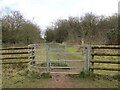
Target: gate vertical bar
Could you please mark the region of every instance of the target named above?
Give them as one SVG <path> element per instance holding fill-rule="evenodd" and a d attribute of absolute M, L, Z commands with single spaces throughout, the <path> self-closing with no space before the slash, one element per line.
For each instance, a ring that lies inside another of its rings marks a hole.
<path fill-rule="evenodd" d="M 91 58 L 90 51 L 91 50 L 90 46 L 87 46 L 86 55 L 86 69 L 89 73 L 90 65 L 90 56 Z"/>
<path fill-rule="evenodd" d="M 64 48 L 64 49 L 63 53 L 67 53 L 66 48 L 67 50 L 66 45 L 65 43 Z M 67 56 L 68 55 L 64 54 L 64 60 L 67 60 Z M 65 64 L 67 64 L 67 61 L 65 61 Z"/>
<path fill-rule="evenodd" d="M 83 71 L 85 67 L 85 61 L 84 57 L 86 53 L 85 51 L 86 47 L 84 46 L 80 47 L 82 48 L 81 52 L 82 50 L 82 60 L 84 60 L 83 64 L 84 66 L 83 67 Z"/>
<path fill-rule="evenodd" d="M 50 46 L 46 45 L 46 58 L 47 68 L 47 72 L 49 72 L 49 59 L 48 61 L 49 57 L 48 59 L 48 53 L 49 47 Z"/>

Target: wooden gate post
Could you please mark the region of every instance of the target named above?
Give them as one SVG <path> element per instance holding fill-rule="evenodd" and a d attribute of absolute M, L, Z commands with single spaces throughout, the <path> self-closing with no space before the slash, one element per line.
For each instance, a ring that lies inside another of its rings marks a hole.
<path fill-rule="evenodd" d="M 91 47 L 89 46 L 87 46 L 86 55 L 86 71 L 89 72 L 90 68 L 90 57 L 91 57 L 90 53 Z"/>
<path fill-rule="evenodd" d="M 49 59 L 48 54 L 49 46 L 46 45 L 46 60 L 47 68 L 47 72 L 50 72 Z"/>

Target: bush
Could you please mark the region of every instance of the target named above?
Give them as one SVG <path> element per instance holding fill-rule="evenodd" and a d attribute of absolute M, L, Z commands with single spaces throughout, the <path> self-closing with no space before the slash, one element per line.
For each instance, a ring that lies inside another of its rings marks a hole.
<path fill-rule="evenodd" d="M 79 74 L 80 79 L 81 78 L 86 78 L 93 79 L 97 76 L 93 73 L 89 72 L 81 71 Z"/>
<path fill-rule="evenodd" d="M 41 78 L 51 78 L 53 77 L 49 74 L 51 73 L 42 73 L 41 76 Z"/>

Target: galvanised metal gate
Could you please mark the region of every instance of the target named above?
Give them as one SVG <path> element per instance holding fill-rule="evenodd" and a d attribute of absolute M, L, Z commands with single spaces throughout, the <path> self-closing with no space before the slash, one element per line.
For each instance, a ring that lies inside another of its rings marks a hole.
<path fill-rule="evenodd" d="M 90 46 L 74 45 L 65 45 L 57 43 L 44 43 L 40 44 L 32 44 L 28 46 L 33 48 L 32 49 L 32 50 L 28 52 L 32 55 L 28 58 L 32 61 L 29 62 L 30 67 L 35 69 L 39 69 L 40 72 L 44 72 L 46 71 L 52 73 L 77 73 L 81 71 L 82 70 L 84 70 L 89 71 L 89 67 L 90 63 L 89 65 L 90 55 Z"/>

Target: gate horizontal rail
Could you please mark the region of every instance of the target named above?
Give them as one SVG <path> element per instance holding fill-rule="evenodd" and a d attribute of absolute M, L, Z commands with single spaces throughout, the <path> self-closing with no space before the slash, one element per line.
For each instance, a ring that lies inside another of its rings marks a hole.
<path fill-rule="evenodd" d="M 39 68 L 43 68 L 47 69 L 47 67 L 40 67 L 36 66 L 32 66 L 30 67 Z"/>
<path fill-rule="evenodd" d="M 63 49 L 53 49 L 49 48 L 49 50 L 65 50 Z M 44 49 L 36 49 L 36 51 L 42 50 L 46 50 L 46 48 Z"/>
<path fill-rule="evenodd" d="M 77 68 L 75 69 L 80 68 L 80 69 L 84 67 L 54 67 L 50 66 L 50 68 L 60 68 L 58 69 L 67 68 L 72 68 L 74 69 Z M 43 67 L 35 66 L 31 65 L 31 67 L 40 68 L 46 68 L 48 67 Z"/>
<path fill-rule="evenodd" d="M 82 53 L 47 53 L 50 54 L 55 54 L 53 55 L 62 54 L 84 54 Z M 35 53 L 35 55 L 46 55 L 46 53 Z"/>
<path fill-rule="evenodd" d="M 52 68 L 61 68 L 59 69 L 66 68 L 84 68 L 82 67 L 49 67 Z"/>
<path fill-rule="evenodd" d="M 61 61 L 75 61 L 84 62 L 84 60 L 49 60 L 50 62 Z M 45 60 L 34 60 L 32 61 L 36 61 L 47 62 Z"/>

